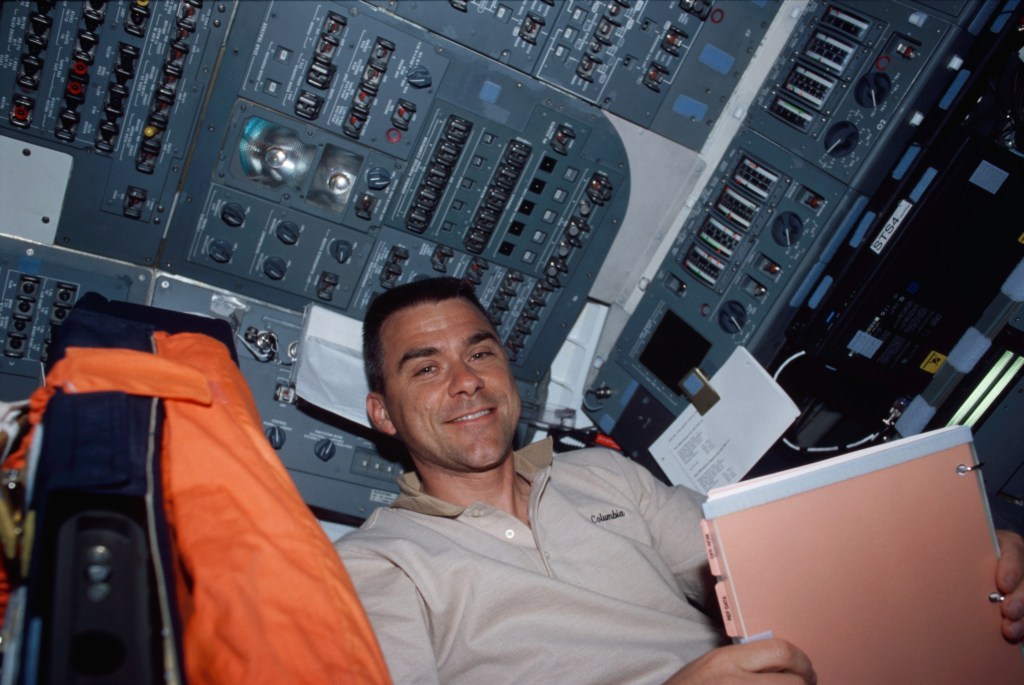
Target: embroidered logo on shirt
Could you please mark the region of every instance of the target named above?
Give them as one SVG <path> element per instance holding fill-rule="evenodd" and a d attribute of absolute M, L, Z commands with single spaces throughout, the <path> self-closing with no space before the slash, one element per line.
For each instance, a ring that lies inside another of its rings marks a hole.
<path fill-rule="evenodd" d="M 611 513 L 603 513 L 591 516 L 592 522 L 597 523 L 608 521 L 614 519 L 620 518 L 625 516 L 624 512 L 620 510 L 615 510 L 613 509 Z"/>

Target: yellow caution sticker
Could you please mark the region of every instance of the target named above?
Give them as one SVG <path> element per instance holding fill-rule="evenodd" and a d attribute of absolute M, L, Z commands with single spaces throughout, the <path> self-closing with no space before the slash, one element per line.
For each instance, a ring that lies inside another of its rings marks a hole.
<path fill-rule="evenodd" d="M 920 366 L 921 369 L 926 372 L 932 374 L 936 373 L 946 360 L 947 356 L 935 351 L 931 351 Z"/>

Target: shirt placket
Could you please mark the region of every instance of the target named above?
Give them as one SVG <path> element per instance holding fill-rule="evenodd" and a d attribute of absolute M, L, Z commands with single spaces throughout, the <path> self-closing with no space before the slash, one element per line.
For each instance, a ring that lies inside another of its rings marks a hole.
<path fill-rule="evenodd" d="M 459 518 L 475 528 L 515 546 L 537 550 L 530 528 L 513 516 L 485 504 L 475 503 L 466 508 Z"/>

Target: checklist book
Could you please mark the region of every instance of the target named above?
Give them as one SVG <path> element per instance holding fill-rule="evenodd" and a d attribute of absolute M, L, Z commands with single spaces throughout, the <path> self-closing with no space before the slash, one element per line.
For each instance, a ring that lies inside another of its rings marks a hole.
<path fill-rule="evenodd" d="M 1024 651 L 1001 638 L 1001 614 L 994 580 L 998 548 L 970 429 L 956 426 L 892 441 L 805 466 L 711 490 L 704 506 L 703 530 L 712 574 L 718 577 L 716 589 L 728 633 L 740 642 L 770 636 L 787 639 L 807 653 L 823 685 L 909 683 L 1010 685 L 1024 683 Z"/>

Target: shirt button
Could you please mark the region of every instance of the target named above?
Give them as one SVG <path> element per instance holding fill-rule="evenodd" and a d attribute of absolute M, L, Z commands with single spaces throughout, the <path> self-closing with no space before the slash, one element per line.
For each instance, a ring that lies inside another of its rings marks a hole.
<path fill-rule="evenodd" d="M 514 530 L 510 529 L 508 529 L 505 533 L 505 534 L 508 539 L 512 539 L 515 535 L 515 534 Z"/>

